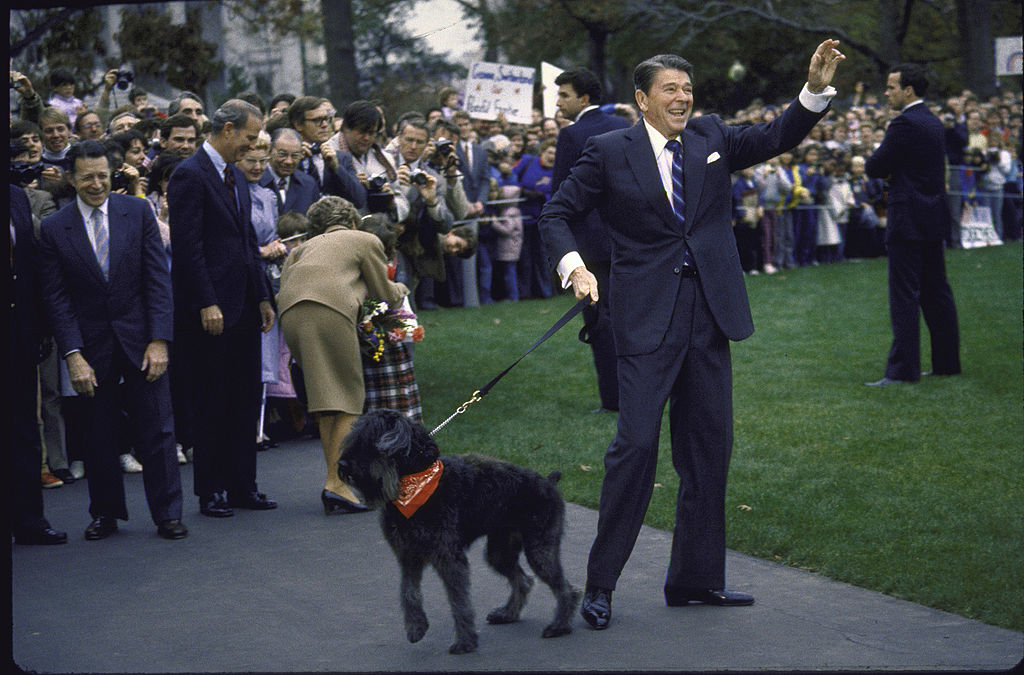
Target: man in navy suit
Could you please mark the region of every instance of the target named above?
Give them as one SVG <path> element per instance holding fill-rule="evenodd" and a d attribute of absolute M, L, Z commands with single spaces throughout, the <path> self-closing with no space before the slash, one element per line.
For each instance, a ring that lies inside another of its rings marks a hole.
<path fill-rule="evenodd" d="M 618 387 L 615 346 L 611 328 L 609 274 L 610 270 L 611 246 L 607 229 L 596 210 L 569 224 L 585 265 L 595 276 L 602 291 L 597 302 L 583 310 L 585 326 L 580 335 L 580 339 L 590 344 L 597 376 L 600 405 L 599 410 L 618 411 Z M 588 138 L 613 130 L 628 127 L 629 123 L 623 118 L 606 114 L 599 109 L 602 91 L 601 83 L 591 71 L 583 68 L 572 68 L 561 73 L 554 79 L 558 87 L 556 104 L 566 118 L 574 122 L 559 132 L 556 148 L 555 163 L 552 173 L 552 194 L 554 194 L 582 153 Z"/>
<path fill-rule="evenodd" d="M 952 292 L 946 277 L 943 244 L 952 227 L 945 185 L 945 127 L 921 100 L 929 85 L 923 68 L 915 64 L 901 64 L 889 72 L 885 94 L 893 110 L 900 113 L 890 122 L 882 143 L 865 164 L 868 176 L 888 179 L 886 240 L 888 256 L 890 310 L 893 338 L 884 377 L 868 386 L 885 386 L 902 382 L 917 382 L 921 376 L 919 323 L 922 312 L 931 337 L 932 374 L 953 375 L 961 372 L 957 315 Z"/>
<path fill-rule="evenodd" d="M 44 320 L 41 303 L 37 248 L 34 240 L 32 214 L 29 200 L 23 188 L 12 184 L 10 188 L 10 270 L 11 274 L 8 353 L 8 369 L 9 385 L 7 389 L 10 444 L 6 463 L 11 512 L 11 531 L 17 544 L 44 545 L 67 543 L 67 533 L 53 529 L 45 517 L 40 476 L 41 443 L 37 415 L 39 388 L 37 365 L 41 359 Z"/>
<path fill-rule="evenodd" d="M 643 62 L 634 70 L 635 98 L 644 118 L 635 126 L 590 138 L 579 161 L 540 214 L 541 233 L 564 286 L 571 282 L 577 298 L 599 299 L 597 280 L 582 261 L 570 223 L 596 207 L 611 239 L 611 319 L 618 359 L 620 411 L 617 432 L 606 453 L 597 535 L 591 549 L 581 614 L 592 627 L 603 630 L 610 622 L 612 592 L 634 545 L 653 490 L 661 419 L 668 401 L 673 463 L 680 480 L 671 553 L 664 591 L 668 606 L 681 606 L 693 601 L 718 605 L 750 605 L 755 600 L 750 595 L 725 589 L 725 484 L 732 443 L 732 391 L 729 341 L 747 338 L 754 329 L 731 223 L 731 174 L 796 146 L 822 116 L 835 90 L 828 87 L 842 54 L 835 49 L 839 42 L 826 39 L 812 55 L 807 84 L 781 117 L 768 124 L 728 127 L 715 114 L 693 118 L 692 65 L 676 55 L 660 55 Z"/>
<path fill-rule="evenodd" d="M 365 208 L 367 201 L 367 190 L 357 177 L 351 154 L 347 152 L 338 152 L 329 141 L 334 132 L 333 127 L 336 112 L 332 104 L 326 99 L 301 95 L 290 105 L 288 111 L 289 121 L 294 129 L 301 134 L 303 158 L 300 170 L 314 179 L 320 192 L 326 195 L 335 195 L 346 199 L 360 209 Z"/>
<path fill-rule="evenodd" d="M 467 111 L 458 110 L 453 113 L 451 120 L 459 127 L 460 137 L 456 144 L 456 151 L 463 179 L 463 186 L 468 204 L 466 218 L 475 219 L 483 215 L 484 205 L 488 200 L 490 187 L 487 152 L 479 142 L 473 142 L 471 137 L 473 130 L 472 121 Z M 467 298 L 476 297 L 475 289 L 465 288 L 470 283 L 475 284 L 477 276 L 471 268 L 467 269 L 462 260 L 445 258 L 447 281 L 435 284 L 435 297 L 443 296 L 447 291 L 447 304 L 458 306 L 464 304 Z M 481 247 L 477 249 L 476 259 L 467 261 L 485 269 L 492 264 Z"/>
<path fill-rule="evenodd" d="M 313 177 L 302 171 L 296 171 L 303 158 L 301 135 L 295 130 L 288 128 L 280 128 L 275 130 L 271 136 L 271 147 L 269 164 L 259 184 L 274 191 L 277 196 L 279 216 L 287 212 L 294 211 L 304 215 L 309 206 L 320 198 L 320 191 Z"/>
<path fill-rule="evenodd" d="M 263 123 L 258 108 L 234 98 L 223 104 L 213 115 L 211 137 L 175 170 L 168 184 L 167 196 L 171 231 L 176 333 L 193 383 L 194 415 L 194 487 L 203 516 L 232 517 L 232 507 L 259 510 L 275 509 L 278 504 L 256 489 L 257 424 L 261 395 L 260 368 L 260 331 L 269 331 L 275 321 L 269 286 L 264 273 L 250 216 L 250 195 L 244 175 L 233 164 L 254 146 Z"/>
<path fill-rule="evenodd" d="M 104 539 L 118 530 L 117 519 L 128 520 L 118 452 L 118 433 L 122 404 L 130 414 L 136 456 L 144 467 L 143 478 L 149 509 L 161 537 L 179 539 L 187 536 L 187 528 L 181 523 L 182 497 L 167 375 L 168 345 L 173 333 L 173 301 L 165 254 L 151 206 L 141 199 L 111 193 L 111 169 L 104 145 L 97 141 L 84 141 L 72 147 L 68 154 L 70 169 L 68 177 L 78 196 L 75 201 L 41 222 L 40 258 L 44 300 L 54 338 L 67 367 L 73 389 L 86 400 L 85 458 L 92 521 L 85 531 L 86 540 Z"/>

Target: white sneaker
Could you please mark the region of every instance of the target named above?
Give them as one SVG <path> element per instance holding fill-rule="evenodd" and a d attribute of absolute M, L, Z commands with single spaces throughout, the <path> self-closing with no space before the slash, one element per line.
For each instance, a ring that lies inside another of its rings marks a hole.
<path fill-rule="evenodd" d="M 84 462 L 80 460 L 76 460 L 71 462 L 70 467 L 70 471 L 72 475 L 76 480 L 80 480 L 85 477 Z"/>
<path fill-rule="evenodd" d="M 177 460 L 180 466 L 188 463 L 188 460 L 183 451 L 183 446 L 179 443 L 177 443 L 176 446 Z"/>
<path fill-rule="evenodd" d="M 770 275 L 776 273 L 777 270 L 775 266 L 769 263 L 768 263 L 764 265 L 764 269 L 765 273 Z"/>
<path fill-rule="evenodd" d="M 143 471 L 142 465 L 129 453 L 120 455 L 120 462 L 123 473 L 139 473 Z"/>

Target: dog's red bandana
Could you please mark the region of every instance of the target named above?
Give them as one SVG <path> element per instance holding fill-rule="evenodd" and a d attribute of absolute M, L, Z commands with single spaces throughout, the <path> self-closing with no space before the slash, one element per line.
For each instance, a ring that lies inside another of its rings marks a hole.
<path fill-rule="evenodd" d="M 398 498 L 391 501 L 406 518 L 410 518 L 426 502 L 436 489 L 443 471 L 443 465 L 440 460 L 436 460 L 432 465 L 422 472 L 401 476 L 399 480 L 399 489 Z"/>

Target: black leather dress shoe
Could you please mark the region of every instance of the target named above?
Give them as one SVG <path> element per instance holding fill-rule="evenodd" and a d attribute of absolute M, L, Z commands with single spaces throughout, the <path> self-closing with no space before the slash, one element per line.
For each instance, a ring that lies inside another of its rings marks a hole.
<path fill-rule="evenodd" d="M 222 518 L 234 516 L 233 510 L 228 505 L 222 495 L 218 494 L 206 496 L 200 498 L 200 512 L 203 516 Z"/>
<path fill-rule="evenodd" d="M 158 535 L 166 539 L 181 539 L 187 537 L 188 530 L 184 524 L 178 519 L 170 519 L 158 523 L 157 530 Z"/>
<path fill-rule="evenodd" d="M 99 540 L 109 537 L 118 530 L 117 521 L 114 517 L 99 516 L 93 519 L 89 526 L 85 530 L 85 539 L 90 541 Z"/>
<path fill-rule="evenodd" d="M 325 515 L 337 515 L 351 513 L 359 513 L 369 511 L 369 507 L 363 504 L 353 502 L 327 490 L 322 490 L 321 499 L 324 509 Z"/>
<path fill-rule="evenodd" d="M 35 529 L 19 531 L 15 535 L 15 543 L 23 545 L 55 545 L 67 543 L 67 536 L 66 532 L 58 531 L 48 526 Z"/>
<path fill-rule="evenodd" d="M 276 501 L 269 499 L 266 494 L 254 491 L 241 496 L 229 496 L 227 504 L 231 507 L 252 510 L 267 510 L 276 509 L 278 505 Z"/>
<path fill-rule="evenodd" d="M 720 606 L 746 606 L 754 604 L 754 597 L 750 594 L 722 589 L 684 589 L 676 591 L 665 590 L 666 604 L 670 607 L 685 606 L 691 602 Z"/>
<path fill-rule="evenodd" d="M 609 625 L 611 614 L 611 602 L 612 590 L 595 587 L 588 587 L 585 592 L 580 611 L 581 615 L 590 626 L 597 630 L 603 630 Z"/>

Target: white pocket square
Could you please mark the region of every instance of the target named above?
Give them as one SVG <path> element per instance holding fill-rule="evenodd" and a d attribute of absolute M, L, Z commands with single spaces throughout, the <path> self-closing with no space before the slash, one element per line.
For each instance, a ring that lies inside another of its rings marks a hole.
<path fill-rule="evenodd" d="M 706 162 L 708 164 L 712 163 L 720 159 L 720 155 L 717 151 L 709 155 Z"/>

